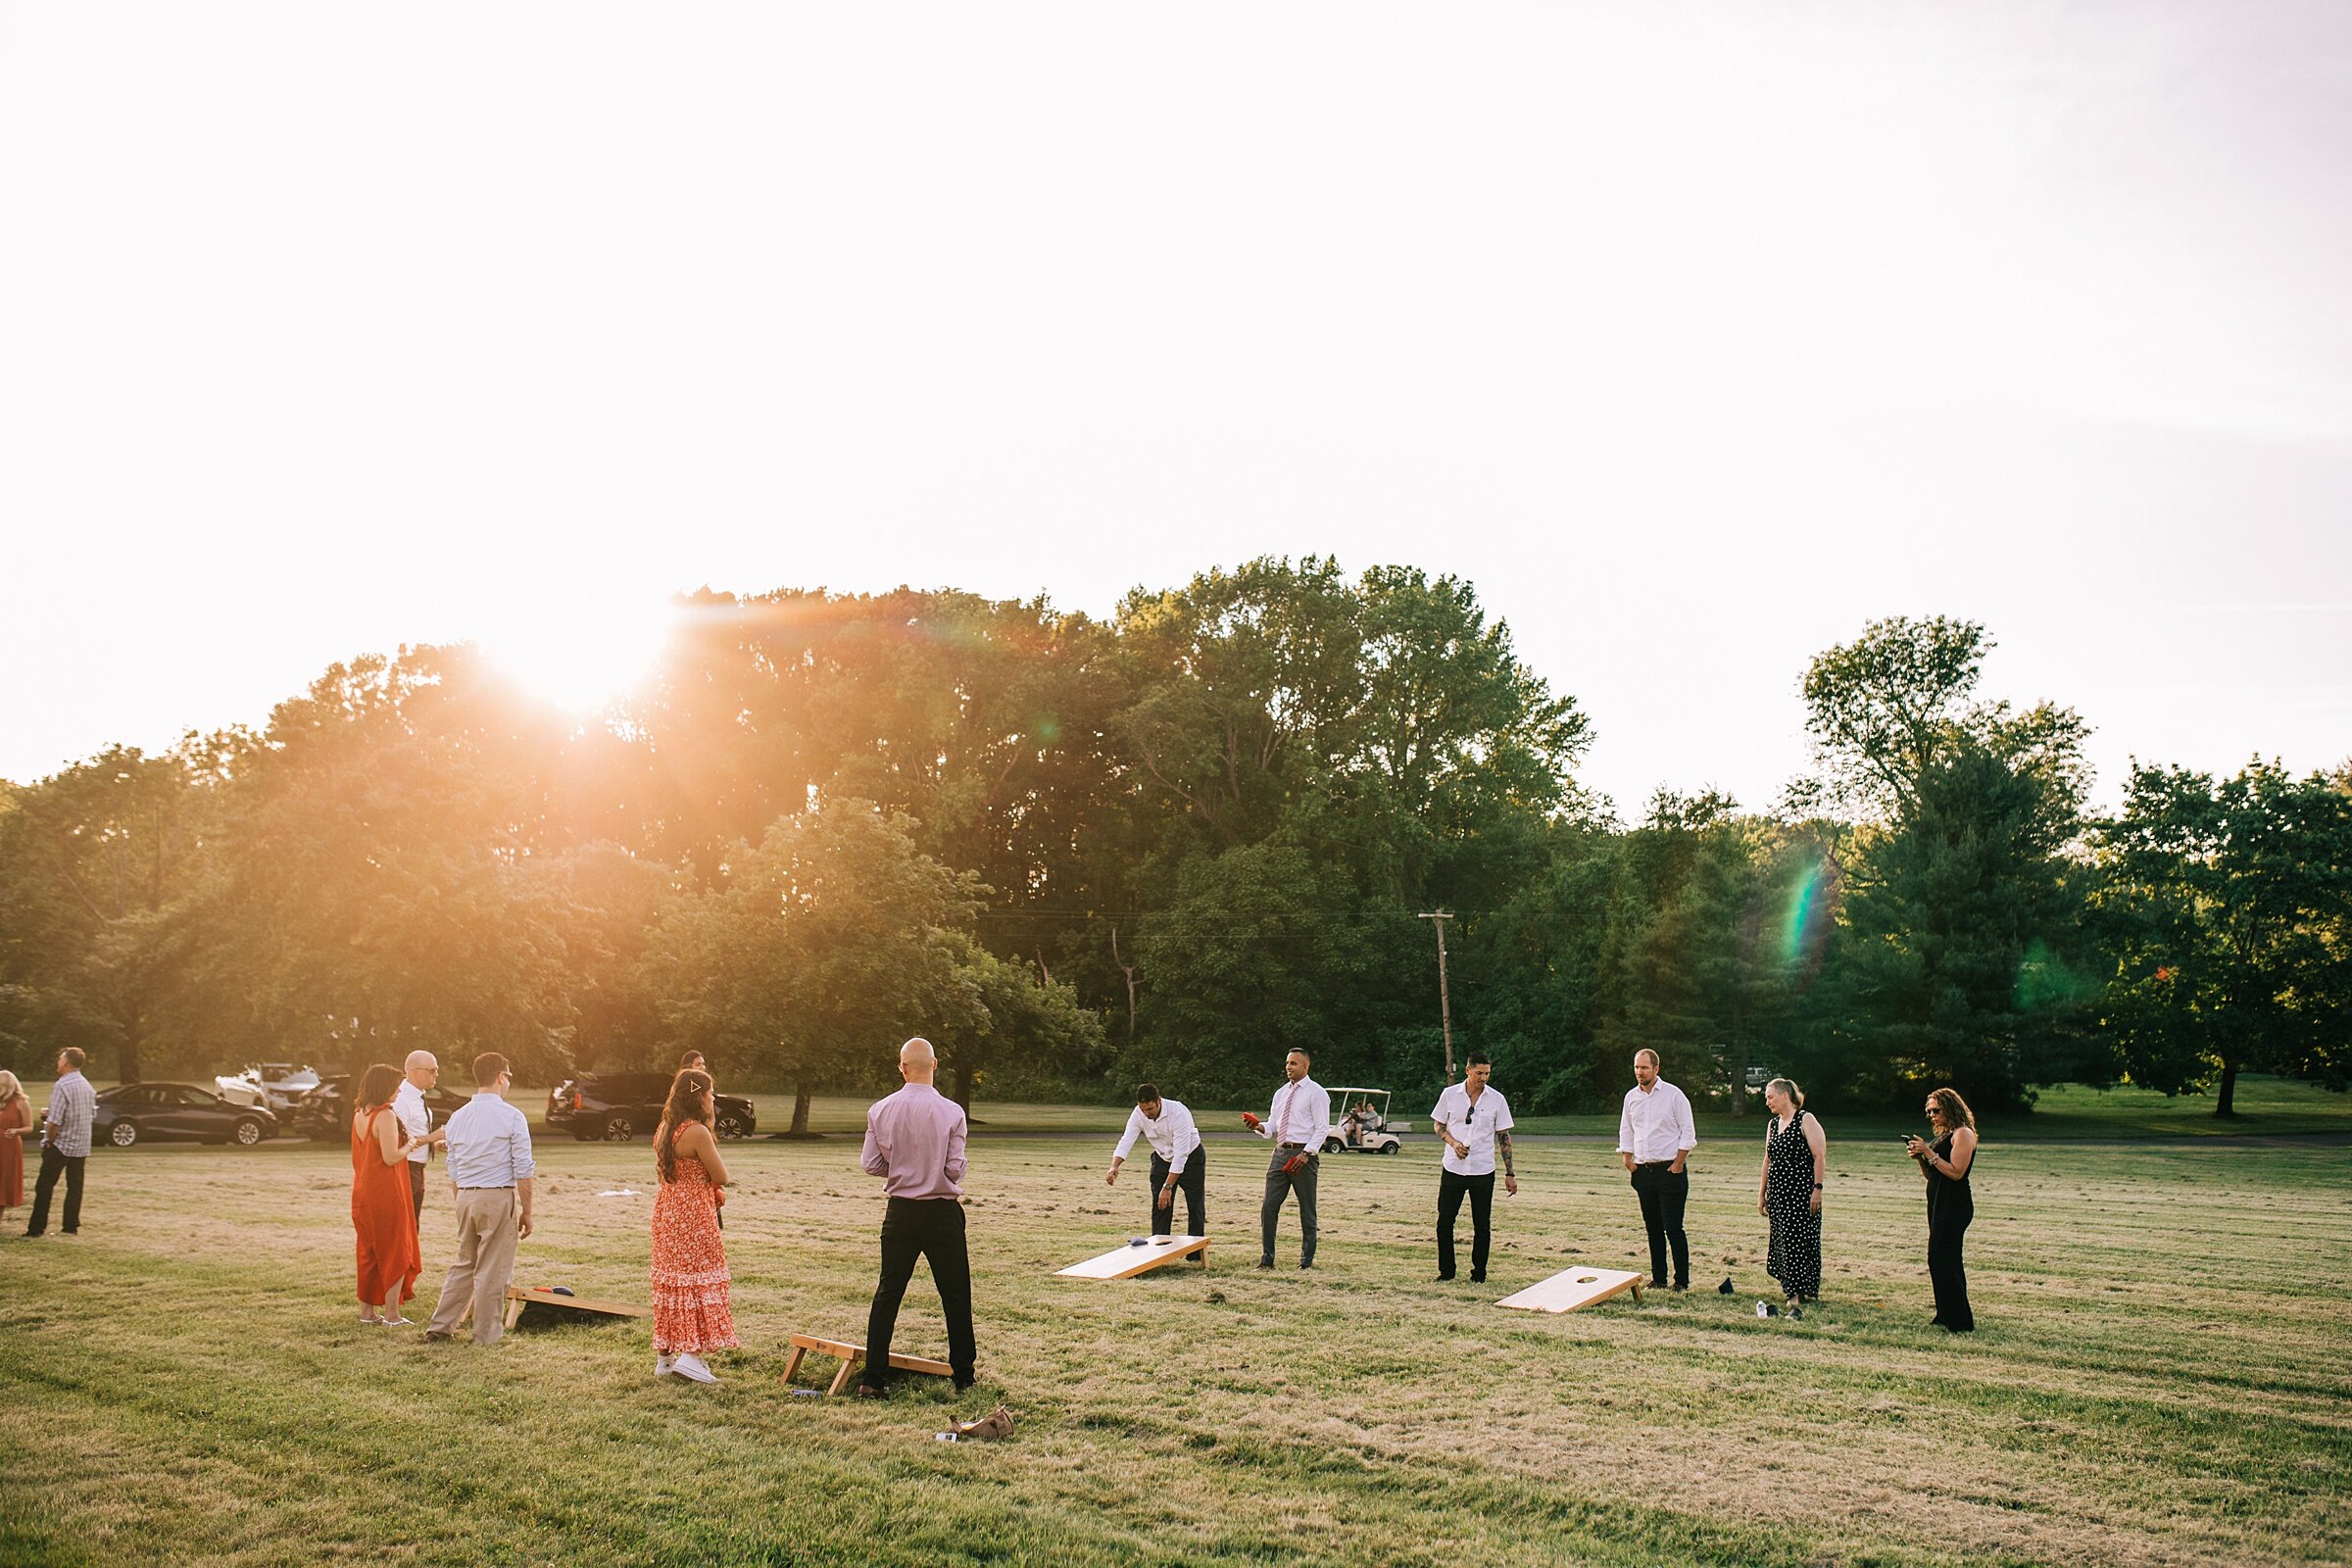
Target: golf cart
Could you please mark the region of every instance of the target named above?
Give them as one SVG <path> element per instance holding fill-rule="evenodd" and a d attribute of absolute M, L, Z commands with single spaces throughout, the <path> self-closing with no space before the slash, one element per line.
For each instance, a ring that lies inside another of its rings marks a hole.
<path fill-rule="evenodd" d="M 1323 1153 L 1336 1153 L 1345 1152 L 1395 1154 L 1401 1151 L 1401 1139 L 1389 1122 L 1392 1091 L 1359 1087 L 1340 1087 L 1330 1091 L 1335 1119 L 1325 1136 Z"/>
<path fill-rule="evenodd" d="M 297 1102 L 320 1084 L 319 1076 L 307 1065 L 299 1067 L 288 1063 L 256 1063 L 237 1074 L 217 1076 L 215 1080 L 218 1096 L 231 1104 L 260 1108 L 282 1114 L 291 1111 Z"/>

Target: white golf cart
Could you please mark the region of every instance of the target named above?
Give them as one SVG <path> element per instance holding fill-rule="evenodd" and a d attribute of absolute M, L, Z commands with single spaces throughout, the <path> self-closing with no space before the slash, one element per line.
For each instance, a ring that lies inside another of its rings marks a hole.
<path fill-rule="evenodd" d="M 1401 1139 L 1389 1122 L 1392 1091 L 1360 1087 L 1341 1087 L 1330 1090 L 1335 1120 L 1325 1134 L 1323 1153 L 1353 1152 L 1396 1154 L 1401 1151 Z"/>
<path fill-rule="evenodd" d="M 233 1075 L 218 1075 L 215 1081 L 220 1098 L 232 1104 L 260 1107 L 280 1113 L 289 1112 L 301 1099 L 320 1084 L 319 1076 L 308 1065 L 298 1067 L 289 1063 L 256 1063 Z"/>

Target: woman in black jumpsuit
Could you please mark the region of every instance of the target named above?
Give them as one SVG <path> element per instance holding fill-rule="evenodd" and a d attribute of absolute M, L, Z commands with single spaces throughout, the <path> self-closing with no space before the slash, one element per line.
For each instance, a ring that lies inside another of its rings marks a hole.
<path fill-rule="evenodd" d="M 1976 1326 L 1967 1294 L 1963 1257 L 1963 1237 L 1975 1213 L 1969 1177 L 1979 1139 L 1972 1113 L 1957 1091 L 1946 1087 L 1931 1092 L 1925 1107 L 1936 1138 L 1931 1143 L 1913 1136 L 1906 1139 L 1908 1153 L 1919 1161 L 1926 1180 L 1929 1234 L 1928 1259 L 1936 1309 L 1933 1322 L 1954 1333 L 1972 1332 Z"/>

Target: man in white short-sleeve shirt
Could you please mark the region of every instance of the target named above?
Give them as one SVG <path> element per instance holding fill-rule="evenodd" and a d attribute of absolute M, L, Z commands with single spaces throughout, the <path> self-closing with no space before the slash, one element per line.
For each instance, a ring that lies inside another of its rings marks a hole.
<path fill-rule="evenodd" d="M 419 1049 L 409 1054 L 404 1062 L 403 1078 L 391 1105 L 407 1140 L 423 1140 L 407 1157 L 414 1216 L 419 1223 L 428 1162 L 433 1147 L 445 1140 L 445 1133 L 428 1140 L 430 1113 L 422 1093 L 436 1084 L 439 1070 L 436 1056 Z"/>
<path fill-rule="evenodd" d="M 1175 1194 L 1181 1190 L 1186 1198 L 1189 1236 L 1204 1236 L 1205 1160 L 1200 1137 L 1191 1112 L 1182 1102 L 1163 1098 L 1153 1084 L 1144 1083 L 1137 1090 L 1136 1102 L 1105 1176 L 1105 1184 L 1115 1184 L 1118 1172 L 1140 1137 L 1150 1145 L 1152 1181 L 1151 1235 L 1170 1235 Z"/>
<path fill-rule="evenodd" d="M 1454 1231 L 1464 1196 L 1470 1200 L 1474 1230 L 1471 1281 L 1484 1282 L 1490 1250 L 1492 1196 L 1498 1157 L 1504 1173 L 1506 1196 L 1517 1192 L 1510 1135 L 1514 1122 L 1503 1095 L 1491 1087 L 1492 1066 L 1486 1054 L 1474 1052 L 1466 1058 L 1465 1082 L 1446 1088 L 1432 1112 L 1433 1127 L 1445 1144 L 1438 1209 L 1439 1281 L 1455 1278 Z"/>

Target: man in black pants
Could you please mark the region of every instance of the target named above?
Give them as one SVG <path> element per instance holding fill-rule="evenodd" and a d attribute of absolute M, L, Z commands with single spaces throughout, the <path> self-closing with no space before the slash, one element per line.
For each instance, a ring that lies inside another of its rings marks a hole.
<path fill-rule="evenodd" d="M 905 1087 L 870 1107 L 860 1165 L 868 1174 L 885 1178 L 888 1204 L 881 1235 L 881 1274 L 869 1312 L 864 1362 L 856 1394 L 862 1397 L 882 1397 L 886 1392 L 891 1342 L 899 1309 L 918 1256 L 927 1259 L 943 1304 L 955 1387 L 960 1391 L 973 1385 L 976 1355 L 964 1213 L 959 1183 L 965 1172 L 966 1120 L 960 1108 L 933 1088 L 937 1062 L 932 1046 L 920 1037 L 908 1040 L 899 1054 Z"/>
<path fill-rule="evenodd" d="M 1473 1221 L 1472 1283 L 1484 1282 L 1490 1253 L 1492 1197 L 1498 1158 L 1504 1171 L 1506 1196 L 1517 1193 L 1510 1135 L 1514 1122 L 1502 1094 L 1490 1086 L 1492 1067 L 1486 1054 L 1474 1052 L 1466 1058 L 1464 1083 L 1446 1088 L 1432 1112 L 1433 1127 L 1445 1144 L 1438 1210 L 1438 1281 L 1455 1278 L 1455 1226 L 1464 1197 L 1470 1200 Z"/>
<path fill-rule="evenodd" d="M 44 1117 L 39 1170 L 25 1237 L 34 1238 L 45 1234 L 54 1192 L 62 1175 L 66 1186 L 62 1230 L 67 1236 L 79 1233 L 85 1161 L 89 1152 L 96 1102 L 94 1092 L 81 1071 L 87 1059 L 80 1048 L 67 1048 L 58 1057 L 56 1068 L 58 1074 Z"/>
<path fill-rule="evenodd" d="M 1667 1257 L 1671 1249 L 1674 1273 L 1671 1288 L 1678 1293 L 1689 1289 L 1690 1259 L 1684 1218 L 1689 1190 L 1686 1163 L 1696 1142 L 1690 1106 L 1683 1091 L 1659 1077 L 1659 1057 L 1653 1050 L 1638 1051 L 1634 1062 L 1637 1085 L 1624 1097 L 1618 1150 L 1641 1204 L 1649 1246 L 1652 1287 L 1667 1287 Z"/>
<path fill-rule="evenodd" d="M 1146 1082 L 1137 1089 L 1137 1101 L 1105 1176 L 1106 1185 L 1114 1185 L 1120 1169 L 1139 1137 L 1150 1143 L 1152 1197 L 1151 1235 L 1171 1235 L 1174 1196 L 1181 1190 L 1186 1200 L 1189 1236 L 1204 1236 L 1205 1153 L 1193 1116 L 1182 1102 L 1162 1098 L 1154 1085 Z"/>

